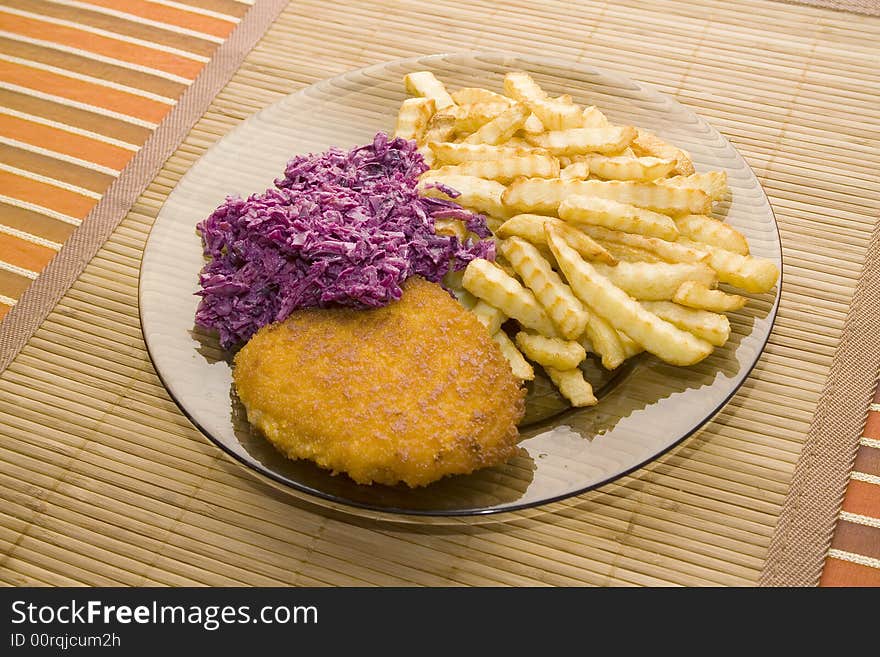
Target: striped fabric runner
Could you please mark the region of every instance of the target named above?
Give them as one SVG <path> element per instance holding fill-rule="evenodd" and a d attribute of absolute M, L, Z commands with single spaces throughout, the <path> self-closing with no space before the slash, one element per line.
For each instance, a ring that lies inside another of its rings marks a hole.
<path fill-rule="evenodd" d="M 0 0 L 0 320 L 9 311 L 107 189 L 249 9 L 254 0 Z"/>
<path fill-rule="evenodd" d="M 859 446 L 819 586 L 863 586 L 880 587 L 880 387 L 879 385 L 869 410 L 867 422 Z"/>

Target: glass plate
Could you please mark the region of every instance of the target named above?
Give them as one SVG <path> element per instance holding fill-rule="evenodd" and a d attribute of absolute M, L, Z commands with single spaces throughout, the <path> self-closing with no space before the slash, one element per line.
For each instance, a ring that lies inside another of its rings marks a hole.
<path fill-rule="evenodd" d="M 567 411 L 552 387 L 540 378 L 533 383 L 518 456 L 503 466 L 442 480 L 423 489 L 357 485 L 345 476 L 333 476 L 309 462 L 288 460 L 251 429 L 232 391 L 230 355 L 220 350 L 215 339 L 195 328 L 197 275 L 203 263 L 200 242 L 193 228 L 230 194 L 247 195 L 269 187 L 292 156 L 338 146 L 346 148 L 369 142 L 377 131 L 393 132 L 398 106 L 406 96 L 401 79 L 407 72 L 430 69 L 451 88 L 480 85 L 500 92 L 505 71 L 527 69 L 550 94 L 570 93 L 576 102 L 601 108 L 614 123 L 638 125 L 691 152 L 697 171 L 727 170 L 733 200 L 718 205 L 718 214 L 746 235 L 754 254 L 781 263 L 781 246 L 773 212 L 753 172 L 729 142 L 702 119 L 672 99 L 634 81 L 571 62 L 498 53 L 469 53 L 438 55 L 394 61 L 347 73 L 318 83 L 289 96 L 248 119 L 214 145 L 183 177 L 161 210 L 146 244 L 140 279 L 140 315 L 147 348 L 162 382 L 181 409 L 209 439 L 255 474 L 289 492 L 340 509 L 368 515 L 406 518 L 487 514 L 531 507 L 582 493 L 639 468 L 695 432 L 721 409 L 748 376 L 770 335 L 780 294 L 752 295 L 745 309 L 730 315 L 732 334 L 727 345 L 693 368 L 673 367 L 643 354 L 609 376 L 590 361 L 585 367 L 601 401 L 596 407 Z"/>

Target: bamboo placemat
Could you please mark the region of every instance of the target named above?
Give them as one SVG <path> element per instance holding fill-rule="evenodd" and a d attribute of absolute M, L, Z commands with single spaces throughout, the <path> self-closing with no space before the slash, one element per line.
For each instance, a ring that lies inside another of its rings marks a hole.
<path fill-rule="evenodd" d="M 9 584 L 377 584 L 473 584 L 751 585 L 757 583 L 812 417 L 826 381 L 877 216 L 880 188 L 874 170 L 878 118 L 876 52 L 880 21 L 821 9 L 754 0 L 729 5 L 710 2 L 570 3 L 457 3 L 450 0 L 401 4 L 296 2 L 287 8 L 63 299 L 0 379 L 1 580 Z M 378 61 L 427 53 L 483 48 L 552 55 L 583 61 L 650 83 L 695 109 L 734 141 L 764 184 L 780 222 L 786 264 L 782 303 L 773 337 L 751 378 L 727 407 L 702 432 L 646 468 L 590 494 L 487 524 L 395 525 L 330 513 L 276 493 L 222 458 L 169 401 L 147 358 L 139 328 L 136 297 L 139 256 L 151 224 L 172 186 L 205 149 L 248 114 L 311 82 Z"/>

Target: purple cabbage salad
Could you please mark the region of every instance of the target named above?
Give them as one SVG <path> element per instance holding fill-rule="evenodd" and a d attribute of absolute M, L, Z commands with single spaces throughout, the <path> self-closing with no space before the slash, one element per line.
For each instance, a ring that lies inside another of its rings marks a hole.
<path fill-rule="evenodd" d="M 449 199 L 421 197 L 417 191 L 418 178 L 428 168 L 414 141 L 390 137 L 380 131 L 372 142 L 348 151 L 338 148 L 292 159 L 274 187 L 245 199 L 231 196 L 197 227 L 207 261 L 199 276 L 201 298 L 195 320 L 198 326 L 218 332 L 221 346 L 227 349 L 246 342 L 262 326 L 283 320 L 298 308 L 340 306 L 371 309 L 401 298 L 401 286 L 409 276 L 418 275 L 438 283 L 448 271 L 463 269 L 473 258 L 495 259 L 494 240 L 465 239 L 435 233 L 435 219 L 461 219 L 472 234 L 484 239 L 491 236 L 484 216 L 467 211 Z M 453 190 L 442 190 L 452 197 L 459 195 Z"/>

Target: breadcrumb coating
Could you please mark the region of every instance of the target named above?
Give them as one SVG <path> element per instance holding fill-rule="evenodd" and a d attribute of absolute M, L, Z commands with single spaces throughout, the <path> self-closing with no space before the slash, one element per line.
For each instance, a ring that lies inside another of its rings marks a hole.
<path fill-rule="evenodd" d="M 297 310 L 287 320 L 263 328 L 235 355 L 234 385 L 251 421 L 282 452 L 293 459 L 309 459 L 334 473 L 346 472 L 355 482 L 424 486 L 447 475 L 464 474 L 503 463 L 514 454 L 519 435 L 516 427 L 524 412 L 525 390 L 484 326 L 437 284 L 413 276 L 406 282 L 401 299 L 381 308 L 360 310 L 342 308 Z"/>

